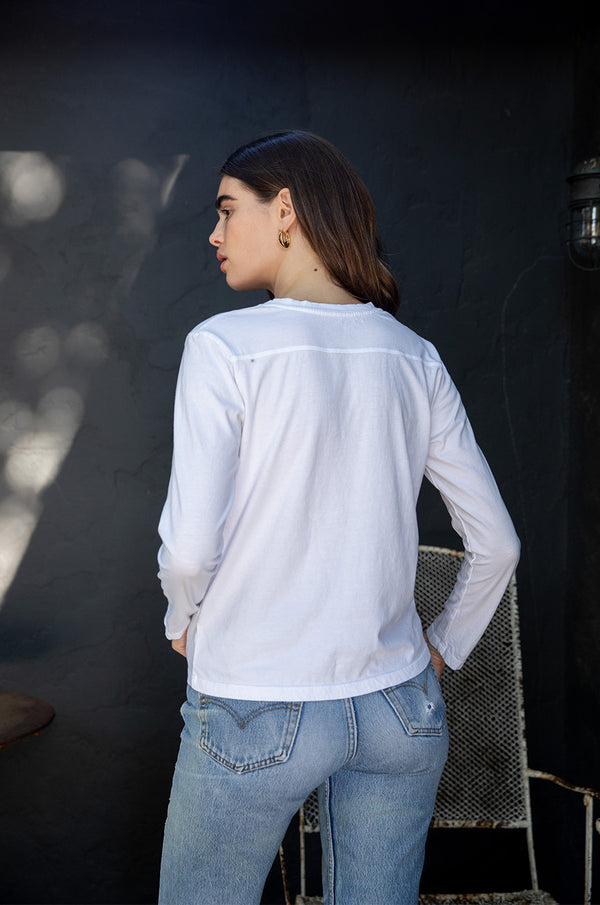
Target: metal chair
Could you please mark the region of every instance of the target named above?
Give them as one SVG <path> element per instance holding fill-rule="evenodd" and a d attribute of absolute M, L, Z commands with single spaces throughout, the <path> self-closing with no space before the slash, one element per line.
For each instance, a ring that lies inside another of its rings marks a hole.
<path fill-rule="evenodd" d="M 483 637 L 463 668 L 455 672 L 445 669 L 441 682 L 446 700 L 451 743 L 448 761 L 439 789 L 431 827 L 439 828 L 499 828 L 524 830 L 527 837 L 531 889 L 508 893 L 421 895 L 420 905 L 441 905 L 523 903 L 550 905 L 556 901 L 539 888 L 534 846 L 529 783 L 532 778 L 548 780 L 582 795 L 585 819 L 584 905 L 590 905 L 592 880 L 593 802 L 600 797 L 599 791 L 574 786 L 550 774 L 530 769 L 527 760 L 516 584 L 514 575 L 500 605 Z M 420 546 L 415 591 L 417 609 L 425 627 L 431 623 L 452 590 L 463 556 L 461 552 L 438 547 Z M 319 823 L 317 797 L 314 791 L 299 812 L 300 890 L 294 905 L 312 905 L 323 900 L 306 894 L 306 859 L 305 834 L 318 831 Z M 595 828 L 600 832 L 600 819 Z"/>

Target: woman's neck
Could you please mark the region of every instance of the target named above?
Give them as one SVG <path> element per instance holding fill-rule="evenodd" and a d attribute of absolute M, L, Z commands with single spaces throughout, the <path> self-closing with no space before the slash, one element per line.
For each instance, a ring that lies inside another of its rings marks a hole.
<path fill-rule="evenodd" d="M 314 253 L 303 248 L 304 254 L 299 253 L 300 249 L 296 249 L 297 255 L 290 254 L 278 273 L 271 290 L 275 297 L 333 304 L 358 304 L 359 300 L 346 290 L 334 282 L 331 276 L 323 264 Z"/>

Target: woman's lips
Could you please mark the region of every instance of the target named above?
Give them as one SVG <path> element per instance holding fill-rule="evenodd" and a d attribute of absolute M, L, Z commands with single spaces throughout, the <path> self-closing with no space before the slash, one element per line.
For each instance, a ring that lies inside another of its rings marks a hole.
<path fill-rule="evenodd" d="M 226 261 L 226 257 L 218 253 L 217 254 L 217 259 L 220 263 L 220 268 L 223 273 L 224 271 L 224 266 Z"/>

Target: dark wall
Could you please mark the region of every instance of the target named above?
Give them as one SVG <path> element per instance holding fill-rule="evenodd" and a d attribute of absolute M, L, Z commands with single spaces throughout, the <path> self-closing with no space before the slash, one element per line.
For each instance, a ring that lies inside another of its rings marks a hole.
<path fill-rule="evenodd" d="M 584 272 L 571 266 L 568 271 L 569 327 L 571 355 L 571 383 L 570 404 L 573 451 L 571 470 L 568 618 L 567 622 L 568 690 L 568 725 L 570 735 L 578 741 L 569 747 L 569 768 L 573 776 L 587 777 L 586 782 L 598 786 L 600 773 L 600 737 L 596 728 L 600 714 L 600 688 L 596 667 L 600 642 L 600 609 L 598 605 L 598 591 L 600 587 L 600 479 L 598 468 L 600 457 L 600 306 L 600 272 Z M 585 159 L 597 157 L 600 146 L 600 96 L 597 89 L 600 79 L 600 30 L 582 27 L 574 36 L 574 123 L 571 155 L 573 167 Z"/>
<path fill-rule="evenodd" d="M 569 367 L 576 339 L 565 297 L 565 264 L 558 228 L 572 156 L 573 49 L 569 31 L 522 20 L 459 18 L 351 21 L 323 11 L 277 27 L 255 7 L 214 10 L 203 4 L 79 4 L 60 0 L 52 5 L 25 3 L 12 12 L 0 40 L 0 290 L 2 295 L 0 437 L 4 459 L 0 488 L 1 688 L 46 698 L 56 709 L 56 719 L 40 736 L 6 747 L 0 757 L 0 898 L 7 903 L 141 903 L 154 902 L 162 828 L 178 738 L 185 669 L 162 636 L 164 603 L 156 577 L 157 525 L 169 477 L 173 391 L 185 334 L 198 322 L 218 311 L 264 300 L 263 294 L 235 295 L 224 284 L 206 237 L 213 226 L 217 168 L 230 150 L 259 133 L 286 127 L 307 128 L 337 143 L 361 173 L 375 197 L 382 235 L 404 299 L 399 317 L 437 345 L 454 377 L 523 541 L 519 580 L 530 762 L 553 773 L 573 768 L 579 728 L 568 720 L 565 624 L 574 568 L 566 552 L 574 515 L 569 493 L 583 435 L 570 439 Z M 564 835 L 553 843 L 542 829 L 541 862 L 557 895 L 574 902 L 581 886 Z M 423 542 L 456 545 L 444 508 L 426 487 L 420 505 Z M 497 851 L 482 872 L 499 886 L 507 869 Z M 595 652 L 586 648 L 580 670 L 591 670 Z M 274 879 L 264 901 L 282 899 Z"/>

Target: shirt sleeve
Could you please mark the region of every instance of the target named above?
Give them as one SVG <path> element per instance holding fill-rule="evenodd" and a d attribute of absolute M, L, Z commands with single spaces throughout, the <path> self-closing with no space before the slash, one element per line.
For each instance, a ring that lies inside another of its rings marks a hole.
<path fill-rule="evenodd" d="M 462 538 L 465 554 L 454 588 L 443 609 L 427 631 L 428 638 L 452 669 L 461 667 L 487 627 L 515 570 L 519 558 L 520 543 L 489 467 L 476 441 L 458 392 L 441 361 L 432 388 L 430 447 L 424 474 L 439 491 L 451 517 L 452 526 Z"/>
<path fill-rule="evenodd" d="M 187 337 L 179 371 L 174 408 L 173 458 L 169 486 L 158 529 L 162 544 L 158 553 L 159 577 L 168 605 L 165 619 L 166 637 L 175 640 L 183 635 L 204 597 L 221 559 L 224 524 L 233 499 L 244 411 L 243 402 L 234 376 L 232 361 L 227 349 L 217 337 L 203 330 L 194 330 Z"/>

